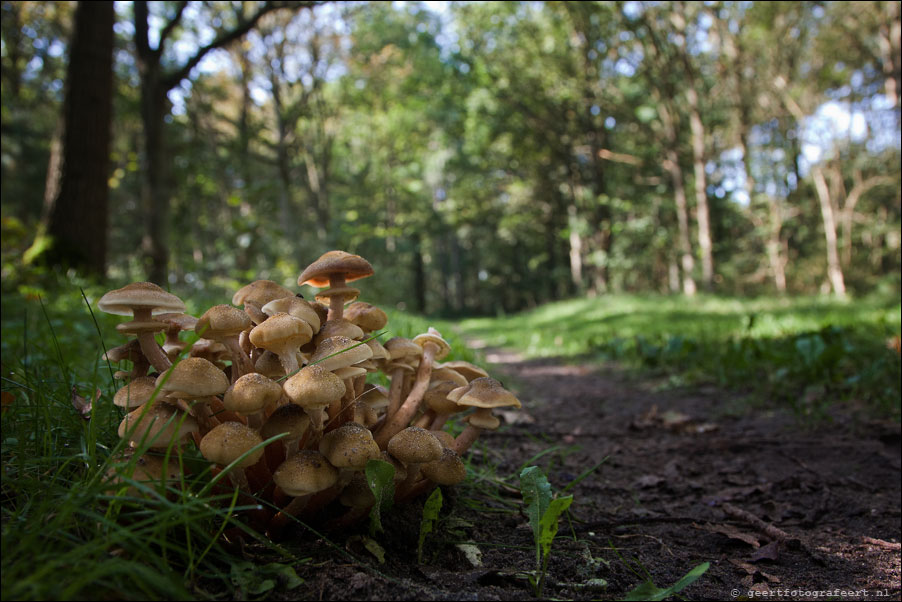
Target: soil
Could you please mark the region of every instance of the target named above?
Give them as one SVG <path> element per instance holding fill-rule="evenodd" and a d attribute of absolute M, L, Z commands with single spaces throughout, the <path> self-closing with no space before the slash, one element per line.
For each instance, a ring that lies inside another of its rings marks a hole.
<path fill-rule="evenodd" d="M 601 465 L 567 491 L 575 498 L 553 545 L 542 599 L 620 599 L 649 577 L 658 587 L 670 587 L 695 566 L 708 562 L 711 568 L 678 595 L 698 600 L 830 598 L 864 600 L 900 599 L 900 424 L 862 420 L 848 408 L 815 425 L 761 404 L 750 407 L 739 392 L 725 393 L 714 388 L 675 389 L 630 377 L 613 367 L 545 359 L 525 361 L 510 353 L 489 353 L 490 372 L 518 395 L 524 409 L 499 431 L 485 434 L 471 454 L 471 476 L 465 484 L 443 489 L 444 502 L 438 527 L 426 539 L 422 565 L 416 555 L 423 498 L 395 507 L 384 519 L 386 532 L 374 538 L 385 551 L 382 564 L 366 548 L 366 524 L 351 531 L 320 536 L 301 532 L 288 546 L 307 561 L 295 568 L 305 582 L 297 588 L 272 592 L 275 599 L 354 600 L 531 600 L 537 597 L 525 574 L 536 567 L 532 533 L 523 512 L 516 474 L 525 465 L 538 464 L 559 491 L 596 464 Z M 473 543 L 482 556 L 469 560 L 460 543 Z"/>

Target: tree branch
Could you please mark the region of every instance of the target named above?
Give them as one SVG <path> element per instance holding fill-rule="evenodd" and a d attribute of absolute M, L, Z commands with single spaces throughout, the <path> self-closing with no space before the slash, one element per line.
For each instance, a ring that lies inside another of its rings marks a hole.
<path fill-rule="evenodd" d="M 185 9 L 188 4 L 187 0 L 179 3 L 175 15 L 166 25 L 160 34 L 160 39 L 155 53 L 158 55 L 162 54 L 164 44 L 173 31 L 180 23 Z"/>

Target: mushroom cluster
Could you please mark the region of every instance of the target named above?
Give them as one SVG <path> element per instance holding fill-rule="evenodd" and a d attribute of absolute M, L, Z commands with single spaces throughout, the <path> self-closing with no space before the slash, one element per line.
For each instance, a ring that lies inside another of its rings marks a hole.
<path fill-rule="evenodd" d="M 187 315 L 182 300 L 146 281 L 106 293 L 98 302 L 100 310 L 134 318 L 116 329 L 137 338 L 105 353 L 104 360 L 130 362 L 130 370 L 114 373 L 125 382 L 113 402 L 127 411 L 118 431 L 121 437 L 150 455 L 192 444 L 241 494 L 264 500 L 279 511 L 257 513 L 253 520 L 272 535 L 278 535 L 293 515 L 310 521 L 328 517 L 333 525 L 348 525 L 367 514 L 375 501 L 363 475 L 368 461 L 378 459 L 394 465 L 396 502 L 416 497 L 439 485 L 454 485 L 466 479 L 462 458 L 482 431 L 497 429 L 501 421 L 491 413 L 493 408 L 521 406 L 517 398 L 479 367 L 464 361 L 444 362 L 451 348 L 434 327 L 410 340 L 394 336 L 383 344 L 378 339 L 387 326 L 387 314 L 374 305 L 356 300 L 361 292 L 347 284 L 374 274 L 372 266 L 360 256 L 337 250 L 325 253 L 302 272 L 297 283 L 321 288 L 313 302 L 270 280 L 257 280 L 235 292 L 231 305 L 216 305 L 197 318 Z M 456 414 L 467 425 L 455 439 L 445 426 Z M 190 347 L 179 335 L 188 330 L 200 337 Z M 388 378 L 389 388 L 373 384 L 379 371 Z M 165 332 L 165 344 L 158 344 L 155 334 Z"/>

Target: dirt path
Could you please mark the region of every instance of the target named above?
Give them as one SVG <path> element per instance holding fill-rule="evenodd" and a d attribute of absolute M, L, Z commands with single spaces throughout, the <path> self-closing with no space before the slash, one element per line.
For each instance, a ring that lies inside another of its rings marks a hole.
<path fill-rule="evenodd" d="M 535 463 L 545 468 L 556 490 L 606 458 L 597 470 L 573 487 L 572 524 L 564 523 L 553 548 L 545 599 L 618 599 L 639 583 L 645 570 L 659 587 L 669 586 L 702 561 L 712 563 L 708 572 L 681 594 L 690 599 L 809 599 L 814 598 L 900 600 L 900 428 L 893 424 L 854 425 L 841 419 L 815 428 L 803 428 L 794 416 L 766 410 L 740 414 L 737 400 L 712 389 L 655 391 L 653 384 L 633 382 L 614 370 L 547 359 L 523 361 L 513 354 L 490 353 L 491 372 L 524 401 L 523 416 L 500 432 L 485 437 L 485 452 L 473 455 L 473 468 L 488 465 L 501 477 L 512 475 L 535 455 L 545 452 Z M 534 599 L 532 589 L 520 573 L 534 568 L 531 533 L 516 505 L 520 493 L 492 487 L 502 497 L 480 495 L 477 481 L 447 494 L 443 522 L 428 541 L 425 563 L 417 566 L 415 554 L 422 500 L 394 510 L 386 523 L 395 533 L 379 540 L 386 545 L 386 562 L 369 571 L 338 557 L 325 562 L 323 573 L 301 567 L 306 599 Z M 474 565 L 455 543 L 474 542 L 481 552 L 481 565 Z"/>

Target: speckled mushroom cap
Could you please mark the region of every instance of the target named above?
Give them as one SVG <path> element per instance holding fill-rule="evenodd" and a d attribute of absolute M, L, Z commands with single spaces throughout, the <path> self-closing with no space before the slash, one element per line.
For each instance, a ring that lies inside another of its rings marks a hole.
<path fill-rule="evenodd" d="M 267 439 L 286 432 L 288 435 L 284 440 L 290 441 L 300 439 L 304 434 L 310 423 L 310 419 L 301 406 L 294 404 L 286 404 L 276 409 L 263 425 L 260 432 L 263 438 Z"/>
<path fill-rule="evenodd" d="M 458 360 L 446 362 L 439 367 L 453 370 L 463 376 L 468 382 L 480 378 L 489 376 L 485 370 L 467 361 Z"/>
<path fill-rule="evenodd" d="M 417 464 L 434 461 L 441 457 L 443 447 L 440 441 L 430 432 L 419 427 L 413 426 L 401 430 L 390 439 L 386 449 L 390 454 L 405 464 Z"/>
<path fill-rule="evenodd" d="M 301 319 L 305 321 L 310 325 L 313 332 L 316 333 L 320 330 L 321 324 L 321 320 L 319 314 L 311 303 L 296 296 L 275 299 L 262 306 L 262 312 L 268 316 L 272 316 L 279 313 L 285 313 Z"/>
<path fill-rule="evenodd" d="M 349 422 L 324 435 L 319 446 L 319 450 L 329 461 L 332 465 L 341 468 L 362 470 L 365 466 L 368 460 L 380 457 L 381 450 L 373 438 L 371 431 L 362 425 L 353 422 Z"/>
<path fill-rule="evenodd" d="M 171 397 L 183 399 L 195 399 L 223 394 L 229 388 L 229 380 L 223 372 L 208 360 L 197 357 L 190 357 L 181 361 L 168 370 L 157 377 L 156 384 L 161 387 L 161 393 Z"/>
<path fill-rule="evenodd" d="M 137 378 L 119 389 L 114 396 L 113 403 L 117 406 L 129 409 L 137 407 L 151 400 L 155 390 L 156 379 L 153 377 L 146 376 Z"/>
<path fill-rule="evenodd" d="M 465 411 L 467 406 L 463 406 L 451 400 L 447 397 L 450 392 L 459 386 L 455 383 L 450 381 L 439 381 L 429 388 L 424 395 L 424 401 L 428 407 L 438 414 L 447 415 Z"/>
<path fill-rule="evenodd" d="M 168 396 L 187 400 L 213 396 L 223 394 L 229 387 L 229 380 L 223 372 L 208 360 L 197 357 L 189 357 L 179 362 L 161 375 L 157 377 L 157 386 L 162 383 L 161 392 Z"/>
<path fill-rule="evenodd" d="M 286 353 L 291 349 L 297 349 L 312 338 L 312 330 L 309 324 L 305 321 L 285 313 L 271 316 L 251 330 L 249 337 L 252 344 L 259 348 L 270 350 L 279 355 Z"/>
<path fill-rule="evenodd" d="M 221 341 L 226 338 L 236 337 L 253 324 L 249 316 L 244 312 L 232 306 L 223 304 L 211 307 L 198 319 L 194 329 L 199 336 L 210 340 Z"/>
<path fill-rule="evenodd" d="M 441 485 L 454 485 L 466 480 L 466 467 L 457 453 L 452 449 L 445 446 L 439 459 L 423 464 L 420 468 L 421 474 L 430 480 Z"/>
<path fill-rule="evenodd" d="M 434 327 L 429 327 L 427 333 L 420 334 L 414 337 L 413 342 L 425 349 L 426 345 L 431 343 L 438 347 L 438 350 L 435 352 L 434 359 L 436 361 L 443 359 L 450 353 L 451 349 L 450 345 L 444 340 L 439 332 Z"/>
<path fill-rule="evenodd" d="M 241 288 L 233 295 L 232 304 L 237 306 L 242 305 L 248 302 L 252 302 L 261 307 L 273 300 L 285 297 L 293 297 L 294 293 L 288 289 L 271 280 L 257 280 Z"/>
<path fill-rule="evenodd" d="M 118 434 L 121 439 L 128 437 L 131 448 L 144 444 L 152 448 L 160 449 L 169 447 L 173 440 L 177 443 L 184 437 L 198 430 L 198 425 L 193 417 L 178 410 L 175 406 L 159 401 L 155 401 L 149 406 L 141 406 L 126 415 L 120 423 L 118 430 Z"/>
<path fill-rule="evenodd" d="M 243 424 L 231 421 L 222 423 L 210 430 L 202 439 L 200 445 L 200 450 L 203 456 L 209 461 L 222 466 L 227 466 L 263 441 L 260 435 L 253 429 Z M 257 464 L 264 452 L 262 445 L 243 459 L 236 467 L 243 468 Z"/>
<path fill-rule="evenodd" d="M 252 414 L 261 411 L 268 405 L 276 402 L 281 397 L 282 387 L 274 381 L 259 373 L 249 373 L 240 377 L 226 391 L 223 398 L 223 404 L 227 410 L 244 415 Z"/>
<path fill-rule="evenodd" d="M 339 473 L 320 452 L 313 450 L 302 450 L 284 461 L 273 473 L 273 479 L 277 486 L 289 495 L 297 497 L 311 494 L 327 489 L 335 484 L 338 480 Z"/>
<path fill-rule="evenodd" d="M 324 340 L 336 336 L 340 336 L 358 341 L 364 337 L 364 332 L 359 326 L 343 318 L 329 320 L 325 322 L 320 330 L 315 336 L 313 340 L 318 345 Z"/>
<path fill-rule="evenodd" d="M 390 360 L 395 361 L 410 357 L 416 357 L 422 355 L 422 348 L 411 340 L 401 337 L 393 337 L 386 342 L 384 346 L 390 355 Z"/>
<path fill-rule="evenodd" d="M 308 284 L 318 288 L 330 287 L 330 274 L 343 274 L 345 282 L 349 282 L 370 276 L 374 273 L 372 265 L 362 257 L 339 250 L 334 250 L 323 254 L 320 258 L 309 265 L 298 277 L 298 285 Z"/>
<path fill-rule="evenodd" d="M 433 367 L 430 377 L 430 389 L 434 385 L 431 383 L 448 382 L 454 383 L 455 388 L 468 385 L 468 381 L 465 377 L 455 370 L 449 368 L 444 365 L 439 365 Z"/>
<path fill-rule="evenodd" d="M 133 315 L 135 308 L 144 309 L 150 309 L 153 315 L 171 312 L 185 312 L 185 305 L 178 297 L 167 292 L 157 285 L 149 282 L 136 282 L 116 290 L 110 291 L 103 295 L 98 302 L 98 308 L 107 313 L 118 315 L 129 316 Z"/>
<path fill-rule="evenodd" d="M 346 391 L 346 386 L 341 379 L 318 363 L 304 367 L 292 376 L 285 380 L 282 386 L 285 393 L 292 402 L 308 410 L 320 409 L 326 407 L 333 401 L 342 397 Z"/>
<path fill-rule="evenodd" d="M 372 349 L 368 346 L 357 341 L 343 336 L 336 336 L 325 339 L 319 343 L 310 361 L 331 371 L 363 361 L 372 357 Z"/>
<path fill-rule="evenodd" d="M 387 314 L 381 309 L 371 304 L 364 302 L 354 302 L 345 308 L 343 317 L 352 322 L 361 328 L 366 332 L 371 332 L 379 330 L 386 326 L 388 319 Z"/>
<path fill-rule="evenodd" d="M 481 408 L 511 407 L 520 408 L 521 404 L 515 396 L 504 388 L 499 381 L 489 377 L 482 377 L 473 380 L 466 386 L 452 390 L 447 396 L 449 400 L 454 401 L 460 405 Z"/>

